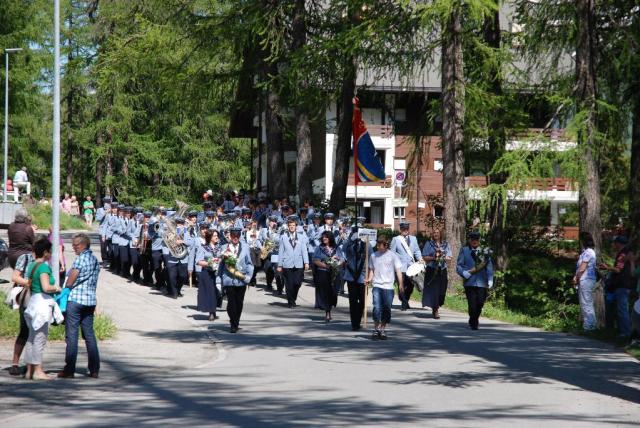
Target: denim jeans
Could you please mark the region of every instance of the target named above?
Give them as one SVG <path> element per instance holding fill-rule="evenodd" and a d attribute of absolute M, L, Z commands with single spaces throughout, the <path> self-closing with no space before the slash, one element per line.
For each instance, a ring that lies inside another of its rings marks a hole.
<path fill-rule="evenodd" d="M 391 310 L 394 294 L 394 289 L 385 289 L 377 287 L 373 287 L 373 318 L 375 323 L 389 323 L 391 319 Z"/>
<path fill-rule="evenodd" d="M 617 308 L 618 332 L 619 336 L 630 336 L 631 332 L 631 325 L 629 309 L 629 299 L 630 289 L 623 288 L 619 288 L 615 290 Z"/>
<path fill-rule="evenodd" d="M 95 306 L 86 306 L 69 300 L 67 307 L 65 327 L 66 339 L 66 346 L 65 365 L 64 372 L 68 374 L 75 373 L 78 349 L 78 334 L 80 328 L 86 344 L 88 356 L 88 368 L 90 374 L 98 374 L 100 367 L 100 360 L 98 348 L 93 326 Z"/>
<path fill-rule="evenodd" d="M 583 318 L 583 328 L 587 331 L 596 329 L 597 327 L 596 319 L 593 301 L 593 293 L 596 283 L 595 279 L 581 279 L 579 285 L 579 294 L 581 310 Z"/>

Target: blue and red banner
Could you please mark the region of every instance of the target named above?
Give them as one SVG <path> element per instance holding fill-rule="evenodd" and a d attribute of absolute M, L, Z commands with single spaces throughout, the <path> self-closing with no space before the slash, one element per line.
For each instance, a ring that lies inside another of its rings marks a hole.
<path fill-rule="evenodd" d="M 386 177 L 383 165 L 376 151 L 370 136 L 363 121 L 358 98 L 354 98 L 354 109 L 352 119 L 352 127 L 354 143 L 353 153 L 355 170 L 355 182 L 356 186 L 360 182 L 367 182 L 385 180 Z"/>

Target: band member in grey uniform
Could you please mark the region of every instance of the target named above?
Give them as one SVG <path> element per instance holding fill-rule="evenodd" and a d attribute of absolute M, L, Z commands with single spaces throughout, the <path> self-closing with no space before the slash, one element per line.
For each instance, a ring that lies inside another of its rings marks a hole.
<path fill-rule="evenodd" d="M 268 217 L 268 227 L 261 229 L 259 237 L 262 247 L 269 245 L 273 245 L 273 249 L 265 255 L 267 256 L 263 261 L 263 267 L 266 278 L 266 290 L 273 291 L 273 281 L 276 280 L 278 294 L 282 294 L 283 284 L 281 274 L 276 272 L 280 233 L 278 231 L 277 218 L 274 214 Z"/>
<path fill-rule="evenodd" d="M 393 238 L 391 242 L 390 250 L 397 254 L 402 263 L 402 282 L 404 285 L 404 292 L 399 293 L 399 297 L 401 301 L 401 310 L 404 311 L 410 308 L 409 302 L 414 286 L 413 281 L 407 277 L 406 272 L 409 266 L 414 263 L 422 260 L 422 255 L 416 237 L 409 234 L 409 223 L 403 222 L 399 225 L 401 234 Z"/>
<path fill-rule="evenodd" d="M 229 230 L 230 242 L 222 248 L 222 261 L 219 269 L 222 287 L 225 289 L 227 297 L 227 313 L 229 317 L 230 327 L 230 332 L 234 333 L 238 332 L 240 319 L 242 313 L 244 298 L 247 286 L 252 276 L 254 267 L 251 263 L 248 246 L 240 241 L 241 234 L 242 230 L 238 228 L 232 228 Z M 235 266 L 231 266 L 227 257 L 235 259 Z"/>
<path fill-rule="evenodd" d="M 278 256 L 278 272 L 283 273 L 288 304 L 290 308 L 297 306 L 296 301 L 304 276 L 304 271 L 309 269 L 309 261 L 307 249 L 307 238 L 305 234 L 297 232 L 297 224 L 295 216 L 287 218 L 287 231 L 280 238 Z"/>

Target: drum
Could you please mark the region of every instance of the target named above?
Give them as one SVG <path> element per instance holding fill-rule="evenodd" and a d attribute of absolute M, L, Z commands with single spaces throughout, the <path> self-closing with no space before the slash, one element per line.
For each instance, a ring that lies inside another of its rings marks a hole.
<path fill-rule="evenodd" d="M 426 268 L 425 263 L 421 262 L 417 262 L 410 265 L 407 269 L 406 274 L 409 279 L 414 283 L 417 289 L 421 292 L 423 291 L 424 280 L 424 276 Z"/>

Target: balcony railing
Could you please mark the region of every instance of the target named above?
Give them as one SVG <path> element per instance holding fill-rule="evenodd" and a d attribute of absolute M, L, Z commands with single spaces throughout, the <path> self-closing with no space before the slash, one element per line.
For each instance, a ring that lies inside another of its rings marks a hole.
<path fill-rule="evenodd" d="M 375 136 L 385 138 L 392 138 L 394 135 L 394 131 L 393 126 L 389 125 L 379 125 L 367 124 L 366 126 L 371 136 Z"/>
<path fill-rule="evenodd" d="M 532 179 L 526 184 L 525 188 L 533 190 L 552 191 L 554 190 L 559 191 L 577 191 L 578 187 L 575 181 L 565 178 L 535 178 L 537 179 Z M 470 176 L 465 178 L 466 183 L 466 187 L 486 187 L 488 184 L 488 177 L 484 176 Z"/>
<path fill-rule="evenodd" d="M 385 180 L 368 182 L 361 182 L 357 185 L 360 186 L 374 186 L 383 187 L 387 188 L 392 186 L 392 179 L 391 175 L 387 175 Z M 351 186 L 355 185 L 355 176 L 352 172 L 348 177 L 348 182 L 347 184 Z"/>

